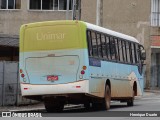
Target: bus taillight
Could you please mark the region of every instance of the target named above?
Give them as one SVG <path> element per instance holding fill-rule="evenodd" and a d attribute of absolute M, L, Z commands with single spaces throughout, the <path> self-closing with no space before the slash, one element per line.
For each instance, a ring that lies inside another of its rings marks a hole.
<path fill-rule="evenodd" d="M 83 70 L 86 70 L 88 68 L 85 66 L 83 66 Z"/>
<path fill-rule="evenodd" d="M 24 88 L 24 90 L 28 90 L 28 88 Z"/>
<path fill-rule="evenodd" d="M 21 77 L 24 78 L 26 76 L 23 74 L 21 74 Z"/>
<path fill-rule="evenodd" d="M 76 88 L 81 88 L 81 86 L 76 86 Z"/>
<path fill-rule="evenodd" d="M 21 68 L 20 71 L 19 71 L 21 75 L 22 78 L 26 77 L 25 76 L 25 74 L 23 74 L 23 70 Z"/>
<path fill-rule="evenodd" d="M 23 73 L 23 71 L 24 70 L 20 69 L 20 73 Z"/>
<path fill-rule="evenodd" d="M 82 69 L 81 74 L 84 75 L 85 73 L 84 69 L 83 71 Z"/>

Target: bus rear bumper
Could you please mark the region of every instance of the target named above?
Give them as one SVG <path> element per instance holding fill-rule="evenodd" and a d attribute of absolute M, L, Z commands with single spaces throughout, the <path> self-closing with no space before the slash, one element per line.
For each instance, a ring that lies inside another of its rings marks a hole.
<path fill-rule="evenodd" d="M 50 85 L 44 85 L 36 84 L 38 85 L 29 84 L 25 84 L 21 83 L 21 86 L 22 96 L 26 96 L 27 98 L 27 96 L 42 95 L 47 95 L 62 94 L 66 94 L 81 93 L 89 93 L 89 80 L 82 80 L 84 81 L 79 81 L 71 83 L 64 84 Z"/>

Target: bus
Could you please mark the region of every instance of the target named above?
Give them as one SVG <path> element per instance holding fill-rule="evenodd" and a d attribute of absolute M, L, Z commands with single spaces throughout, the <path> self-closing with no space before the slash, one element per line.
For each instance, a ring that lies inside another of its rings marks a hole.
<path fill-rule="evenodd" d="M 134 106 L 134 96 L 141 96 L 143 93 L 143 64 L 146 57 L 144 48 L 138 41 L 138 40 L 130 36 L 123 34 L 104 28 L 82 21 L 60 21 L 49 21 L 26 24 L 22 25 L 20 31 L 20 63 L 19 67 L 21 88 L 22 96 L 34 100 L 43 101 L 47 112 L 63 111 L 65 104 L 84 104 L 84 107 L 88 108 L 93 107 L 97 108 L 98 107 L 106 110 L 110 110 L 110 102 L 114 100 L 122 102 L 126 102 L 128 106 Z"/>

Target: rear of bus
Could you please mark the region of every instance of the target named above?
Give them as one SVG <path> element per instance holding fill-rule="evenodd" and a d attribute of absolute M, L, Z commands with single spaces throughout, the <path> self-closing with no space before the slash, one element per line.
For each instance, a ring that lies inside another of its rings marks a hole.
<path fill-rule="evenodd" d="M 21 28 L 20 35 L 20 77 L 22 96 L 26 97 L 31 99 L 42 100 L 46 97 L 58 97 L 56 96 L 65 97 L 74 97 L 78 95 L 88 93 L 89 91 L 88 84 L 89 80 L 87 68 L 88 64 L 86 36 L 86 26 L 83 22 L 73 21 L 51 21 L 49 22 L 42 22 L 23 25 Z"/>

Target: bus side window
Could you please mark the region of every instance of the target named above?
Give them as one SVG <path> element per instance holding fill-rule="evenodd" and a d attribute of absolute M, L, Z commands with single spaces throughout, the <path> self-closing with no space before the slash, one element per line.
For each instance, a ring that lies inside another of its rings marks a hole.
<path fill-rule="evenodd" d="M 138 44 L 134 44 L 135 52 L 136 63 L 139 63 L 139 56 L 138 53 L 139 55 L 138 50 Z"/>
<path fill-rule="evenodd" d="M 93 54 L 92 48 L 92 44 L 91 31 L 87 31 L 87 38 L 88 46 L 88 50 L 89 56 L 92 56 Z"/>
<path fill-rule="evenodd" d="M 138 63 L 140 63 L 140 47 L 137 43 L 136 46 L 137 55 Z"/>
<path fill-rule="evenodd" d="M 101 38 L 101 40 L 102 44 L 101 42 L 102 48 L 102 52 L 104 60 L 105 59 L 107 59 L 107 57 L 106 52 L 107 54 L 106 47 L 106 40 L 104 35 L 102 33 Z"/>
<path fill-rule="evenodd" d="M 109 37 L 110 36 L 106 36 L 106 55 L 109 61 L 110 59 L 111 61 L 110 48 L 110 44 L 109 40 L 110 42 Z"/>
<path fill-rule="evenodd" d="M 124 62 L 127 62 L 126 51 L 126 45 L 124 40 L 122 40 L 123 53 Z"/>
<path fill-rule="evenodd" d="M 119 61 L 120 60 L 119 53 L 119 51 L 118 40 L 119 39 L 115 38 L 115 48 L 116 60 Z"/>
<path fill-rule="evenodd" d="M 129 42 L 129 47 L 130 59 L 130 63 L 133 63 L 132 50 L 132 44 L 133 43 Z"/>
<path fill-rule="evenodd" d="M 101 59 L 103 56 L 102 55 L 102 51 L 101 38 L 101 34 L 97 33 L 97 43 L 98 51 L 98 55 Z"/>
<path fill-rule="evenodd" d="M 92 43 L 93 51 L 93 55 L 94 57 L 98 57 L 98 51 L 97 44 L 96 33 L 92 31 L 91 33 L 92 39 Z"/>
<path fill-rule="evenodd" d="M 130 54 L 129 42 L 126 41 L 126 50 L 128 63 L 131 63 Z"/>
<path fill-rule="evenodd" d="M 120 62 L 123 62 L 123 49 L 121 40 L 119 38 L 118 43 L 119 48 L 118 46 L 119 49 L 119 52 Z"/>
<path fill-rule="evenodd" d="M 135 56 L 134 43 L 131 43 L 132 55 L 132 61 L 134 65 L 136 63 L 135 59 L 136 60 Z"/>
<path fill-rule="evenodd" d="M 115 41 L 113 37 L 110 37 L 110 50 L 111 58 L 112 60 L 116 60 L 116 52 L 115 45 Z"/>

